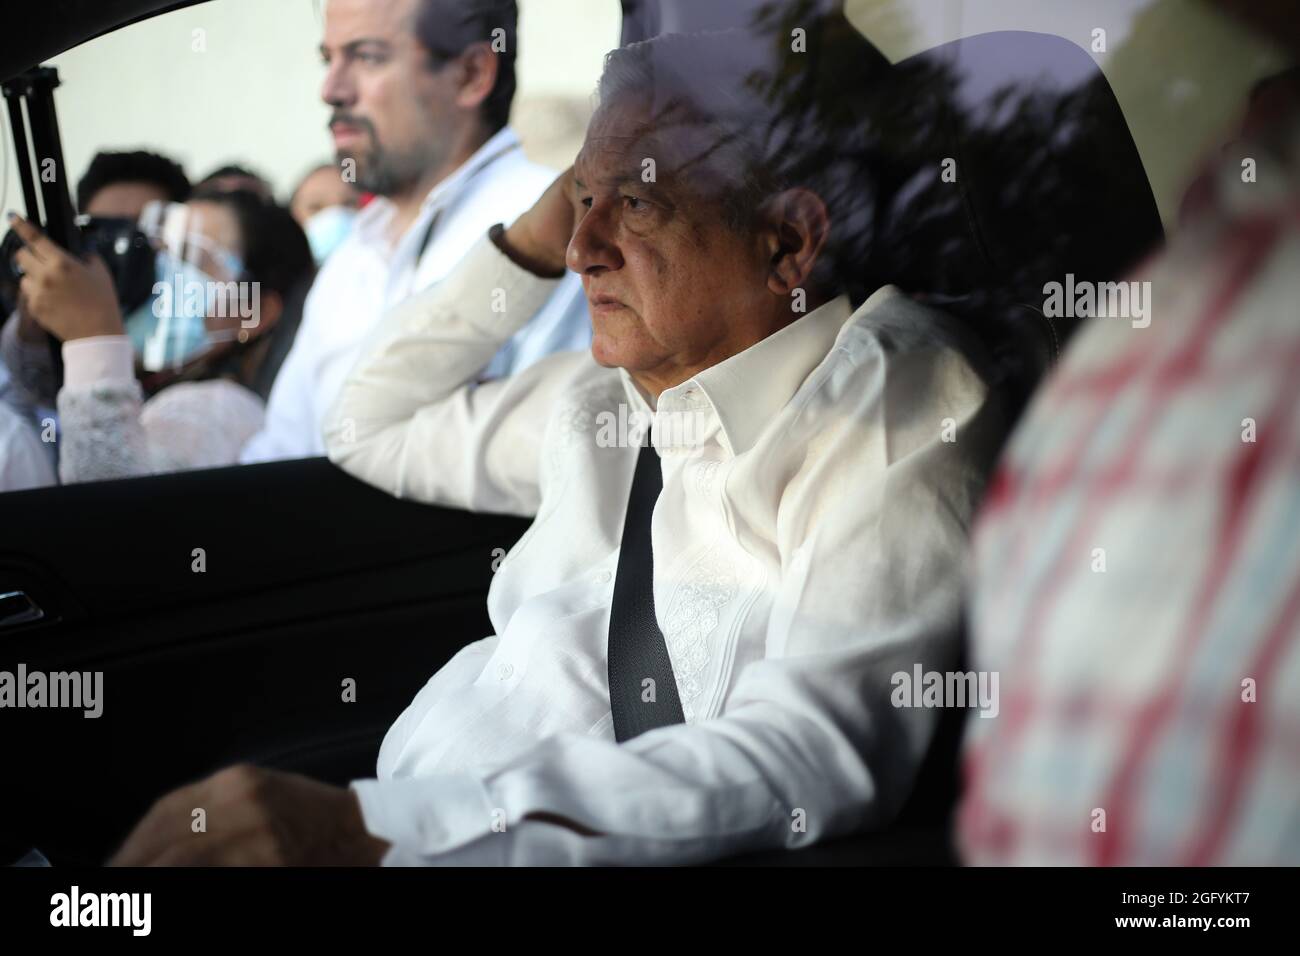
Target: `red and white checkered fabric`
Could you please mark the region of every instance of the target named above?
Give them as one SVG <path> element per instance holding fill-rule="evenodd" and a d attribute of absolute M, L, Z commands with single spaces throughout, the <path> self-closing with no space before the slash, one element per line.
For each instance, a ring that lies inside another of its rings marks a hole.
<path fill-rule="evenodd" d="M 966 861 L 987 864 L 1300 864 L 1300 188 L 1295 166 L 1281 162 L 1266 170 L 1283 181 L 1244 183 L 1219 197 L 1202 218 L 1131 279 L 1151 284 L 1149 327 L 1121 318 L 1091 318 L 1027 413 L 996 474 L 975 534 L 971 629 L 975 667 L 1000 673 L 1000 715 L 972 721 L 964 759 L 967 786 L 959 816 L 959 842 Z"/>

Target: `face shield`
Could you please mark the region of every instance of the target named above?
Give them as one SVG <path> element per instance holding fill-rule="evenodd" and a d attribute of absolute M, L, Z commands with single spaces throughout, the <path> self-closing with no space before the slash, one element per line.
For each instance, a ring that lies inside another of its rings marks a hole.
<path fill-rule="evenodd" d="M 138 226 L 155 250 L 155 280 L 149 297 L 126 316 L 123 324 L 145 371 L 177 371 L 225 342 L 247 339 L 243 318 L 256 316 L 256 303 L 248 303 L 250 283 L 242 281 L 245 269 L 241 258 L 216 239 L 218 222 L 204 219 L 204 212 L 185 203 L 151 202 L 141 214 Z"/>

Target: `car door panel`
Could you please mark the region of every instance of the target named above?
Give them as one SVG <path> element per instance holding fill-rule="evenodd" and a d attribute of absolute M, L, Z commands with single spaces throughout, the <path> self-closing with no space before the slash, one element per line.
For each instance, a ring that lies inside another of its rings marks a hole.
<path fill-rule="evenodd" d="M 26 708 L 1 712 L 7 782 L 0 807 L 0 846 L 37 845 L 53 859 L 100 861 L 156 796 L 225 765 L 242 760 L 292 770 L 337 783 L 372 774 L 381 736 L 426 680 L 465 644 L 491 634 L 485 599 L 495 561 L 528 526 L 524 518 L 467 513 L 402 501 L 354 481 L 322 458 L 0 495 L 0 593 L 24 590 L 47 617 L 0 631 L 0 671 L 102 672 L 102 715 L 88 719 L 79 711 Z M 345 700 L 346 680 L 354 681 L 354 699 Z"/>

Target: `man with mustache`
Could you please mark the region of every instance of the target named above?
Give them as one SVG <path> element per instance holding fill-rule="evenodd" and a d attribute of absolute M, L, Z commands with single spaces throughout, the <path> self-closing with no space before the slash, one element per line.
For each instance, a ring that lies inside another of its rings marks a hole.
<path fill-rule="evenodd" d="M 494 222 L 509 222 L 531 205 L 554 177 L 554 172 L 528 161 L 507 122 L 515 87 L 517 5 L 511 0 L 330 0 L 325 6 L 321 54 L 328 68 L 320 95 L 332 108 L 330 124 L 341 176 L 376 197 L 363 211 L 350 234 L 323 266 L 305 304 L 302 323 L 269 397 L 265 428 L 244 447 L 244 462 L 322 455 L 321 422 L 363 340 L 385 309 L 445 277 L 475 239 Z M 517 372 L 550 351 L 586 347 L 591 331 L 575 279 L 559 288 L 536 321 L 500 348 L 480 375 L 485 378 Z"/>
<path fill-rule="evenodd" d="M 342 789 L 276 771 L 234 767 L 160 800 L 115 857 L 117 864 L 234 863 L 537 864 L 698 862 L 752 849 L 798 846 L 891 821 L 910 792 L 939 718 L 936 710 L 893 703 L 895 674 L 956 667 L 965 531 L 1004 424 L 997 393 L 985 384 L 984 362 L 955 322 L 884 283 L 857 305 L 844 290 L 863 267 L 851 253 L 873 190 L 845 136 L 869 126 L 836 91 L 888 91 L 889 64 L 841 18 L 804 25 L 817 58 L 792 59 L 760 32 L 662 36 L 610 53 L 599 89 L 600 103 L 577 161 L 525 216 L 480 238 L 451 278 L 388 314 L 345 384 L 326 428 L 330 457 L 349 472 L 396 495 L 463 508 L 538 516 L 497 570 L 487 600 L 495 635 L 470 643 L 432 677 L 384 738 L 376 777 Z M 582 277 L 594 329 L 591 350 L 551 356 L 513 377 L 477 384 L 473 374 L 542 304 L 568 268 Z M 192 840 L 183 825 L 193 806 L 207 807 L 210 831 Z M 649 444 L 610 425 L 633 417 L 651 423 Z"/>

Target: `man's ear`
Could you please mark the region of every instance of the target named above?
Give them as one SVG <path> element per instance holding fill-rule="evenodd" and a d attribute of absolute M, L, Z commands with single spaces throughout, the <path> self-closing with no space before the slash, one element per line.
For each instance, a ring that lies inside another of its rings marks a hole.
<path fill-rule="evenodd" d="M 769 263 L 767 287 L 775 295 L 788 296 L 807 282 L 826 242 L 830 225 L 829 213 L 823 200 L 811 190 L 798 187 L 781 192 L 764 204 L 764 219 L 767 227 L 766 240 Z"/>
<path fill-rule="evenodd" d="M 498 55 L 492 51 L 490 43 L 483 41 L 467 46 L 459 58 L 458 88 L 455 101 L 457 106 L 464 109 L 476 109 L 489 97 L 495 87 L 499 68 Z"/>

